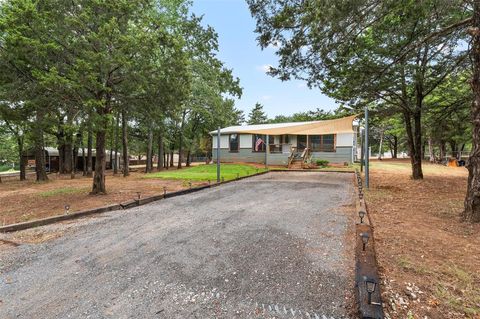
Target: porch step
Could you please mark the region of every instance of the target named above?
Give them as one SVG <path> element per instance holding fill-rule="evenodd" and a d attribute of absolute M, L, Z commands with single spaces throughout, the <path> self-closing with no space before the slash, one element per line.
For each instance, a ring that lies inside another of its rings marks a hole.
<path fill-rule="evenodd" d="M 291 163 L 288 168 L 293 169 L 302 169 L 303 167 L 303 159 L 294 159 Z"/>

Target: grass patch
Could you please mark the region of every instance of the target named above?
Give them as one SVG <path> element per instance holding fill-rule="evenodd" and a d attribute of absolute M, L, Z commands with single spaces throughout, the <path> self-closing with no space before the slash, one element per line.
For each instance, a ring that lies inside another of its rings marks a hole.
<path fill-rule="evenodd" d="M 65 188 L 61 188 L 45 191 L 38 194 L 38 195 L 45 198 L 54 196 L 59 195 L 65 195 L 70 194 L 81 193 L 85 191 L 85 189 L 84 188 L 80 188 L 64 187 Z"/>
<path fill-rule="evenodd" d="M 217 176 L 216 165 L 201 165 L 179 170 L 164 171 L 148 174 L 143 178 L 150 178 L 173 179 L 180 180 L 203 181 L 216 181 Z M 252 175 L 256 173 L 265 171 L 265 168 L 256 168 L 250 165 L 238 164 L 221 164 L 221 171 L 220 175 L 226 180 L 231 180 L 239 177 Z"/>
<path fill-rule="evenodd" d="M 480 314 L 480 287 L 478 287 L 479 278 L 474 274 L 463 269 L 452 263 L 451 265 L 445 266 L 441 270 L 442 278 L 436 286 L 434 293 L 437 298 L 457 311 L 465 313 L 469 317 L 474 317 Z"/>
<path fill-rule="evenodd" d="M 397 260 L 398 266 L 402 268 L 405 271 L 409 271 L 414 272 L 419 275 L 431 275 L 432 271 L 424 265 L 422 265 L 418 263 L 414 263 L 411 259 L 406 256 L 401 256 L 397 258 Z"/>

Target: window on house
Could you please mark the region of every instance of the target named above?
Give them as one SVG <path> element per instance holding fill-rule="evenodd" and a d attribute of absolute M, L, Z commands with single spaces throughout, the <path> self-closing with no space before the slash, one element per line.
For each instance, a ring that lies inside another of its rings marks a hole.
<path fill-rule="evenodd" d="M 255 134 L 253 135 L 252 136 L 252 143 L 253 151 L 256 152 L 265 152 L 266 147 L 265 144 L 266 137 L 265 135 Z"/>
<path fill-rule="evenodd" d="M 335 149 L 335 135 L 333 134 L 329 134 L 327 135 L 322 135 L 322 147 L 323 151 L 329 152 L 333 152 Z"/>
<path fill-rule="evenodd" d="M 330 134 L 326 135 L 315 135 L 309 136 L 309 142 L 311 151 L 316 152 L 331 152 L 335 151 L 335 135 L 333 134 Z"/>
<path fill-rule="evenodd" d="M 230 152 L 238 152 L 239 148 L 239 135 L 237 134 L 230 134 L 229 139 L 229 146 Z"/>
<path fill-rule="evenodd" d="M 289 135 L 281 135 L 280 138 L 280 143 L 283 144 L 288 144 L 289 142 Z"/>

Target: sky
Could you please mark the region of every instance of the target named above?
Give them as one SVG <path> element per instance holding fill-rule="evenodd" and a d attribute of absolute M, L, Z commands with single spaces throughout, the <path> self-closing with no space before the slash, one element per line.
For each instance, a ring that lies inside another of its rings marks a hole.
<path fill-rule="evenodd" d="M 245 0 L 193 0 L 192 12 L 198 15 L 203 15 L 203 24 L 212 26 L 218 34 L 219 40 L 219 59 L 224 62 L 226 67 L 233 69 L 233 74 L 240 79 L 240 83 L 243 88 L 243 94 L 241 99 L 236 101 L 236 107 L 244 111 L 247 116 L 257 101 L 262 104 L 269 118 L 278 115 L 290 115 L 297 112 L 319 109 L 332 110 L 337 107 L 335 101 L 322 94 L 318 89 L 311 90 L 307 87 L 305 82 L 295 80 L 283 82 L 266 74 L 269 65 L 276 65 L 278 60 L 274 48 L 267 48 L 262 51 L 256 40 L 257 35 L 254 31 L 255 27 L 255 21 L 251 16 Z"/>

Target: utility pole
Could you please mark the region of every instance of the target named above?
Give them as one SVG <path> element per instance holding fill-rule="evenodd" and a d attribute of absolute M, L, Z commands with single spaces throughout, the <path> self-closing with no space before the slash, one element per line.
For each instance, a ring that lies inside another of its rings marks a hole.
<path fill-rule="evenodd" d="M 368 141 L 369 136 L 368 113 L 368 106 L 366 106 L 365 109 L 365 185 L 368 190 L 369 186 L 369 139 Z"/>
<path fill-rule="evenodd" d="M 360 171 L 361 172 L 363 173 L 364 161 L 364 130 L 362 127 L 360 130 L 360 143 L 361 151 L 360 162 L 361 166 Z"/>
<path fill-rule="evenodd" d="M 217 150 L 216 148 L 217 155 L 217 183 L 221 182 L 220 181 L 221 176 L 220 175 L 220 127 L 219 125 L 217 132 Z"/>
<path fill-rule="evenodd" d="M 269 148 L 269 142 L 268 144 L 269 135 L 267 135 L 269 134 L 265 135 L 265 140 L 266 138 L 265 143 L 265 169 L 268 169 L 268 165 L 267 163 L 268 159 L 268 155 L 267 155 Z"/>

